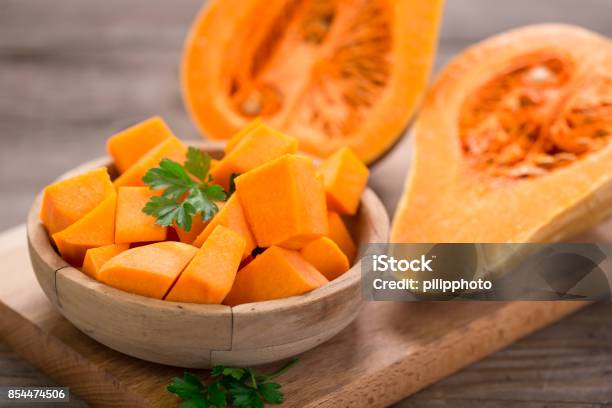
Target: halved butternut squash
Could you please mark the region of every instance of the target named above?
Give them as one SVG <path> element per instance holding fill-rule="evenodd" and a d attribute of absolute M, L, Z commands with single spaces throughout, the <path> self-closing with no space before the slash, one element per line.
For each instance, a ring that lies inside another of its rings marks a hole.
<path fill-rule="evenodd" d="M 113 186 L 106 168 L 99 168 L 88 172 L 47 186 L 44 190 L 40 213 L 40 218 L 50 235 L 54 234 L 64 229 L 80 219 L 96 207 L 106 198 L 115 193 Z"/>
<path fill-rule="evenodd" d="M 223 303 L 232 306 L 240 304 L 283 298 L 306 293 L 327 283 L 327 279 L 301 256 L 299 252 L 274 246 L 266 250 L 238 272 L 233 286 Z"/>
<path fill-rule="evenodd" d="M 163 141 L 174 136 L 172 132 L 161 117 L 155 116 L 130 127 L 110 137 L 107 142 L 107 150 L 119 172 L 124 173 L 145 154 Z"/>
<path fill-rule="evenodd" d="M 166 294 L 180 274 L 197 252 L 197 248 L 190 245 L 178 242 L 160 242 L 144 246 L 141 246 L 127 250 L 107 261 L 100 270 L 99 277 L 102 282 L 114 287 L 128 292 L 158 299 L 162 299 Z"/>
<path fill-rule="evenodd" d="M 213 0 L 207 4 L 195 21 L 187 41 L 182 68 L 182 85 L 185 102 L 201 131 L 213 139 L 228 139 L 252 119 L 261 117 L 272 126 L 300 139 L 300 148 L 323 158 L 343 146 L 350 146 L 364 162 L 371 162 L 385 152 L 401 135 L 425 89 L 435 52 L 438 27 L 442 11 L 443 0 L 316 0 Z"/>
<path fill-rule="evenodd" d="M 558 241 L 591 227 L 612 213 L 612 52 L 610 40 L 580 28 L 562 25 L 541 25 L 505 33 L 474 46 L 452 61 L 440 75 L 430 92 L 414 129 L 414 153 L 411 172 L 393 223 L 392 240 L 396 242 L 544 242 Z"/>

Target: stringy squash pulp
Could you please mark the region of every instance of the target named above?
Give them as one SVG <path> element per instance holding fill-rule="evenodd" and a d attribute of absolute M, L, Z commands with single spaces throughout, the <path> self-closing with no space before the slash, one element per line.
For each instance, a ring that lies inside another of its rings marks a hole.
<path fill-rule="evenodd" d="M 182 69 L 182 84 L 185 102 L 196 123 L 205 135 L 215 139 L 227 139 L 253 119 L 260 116 L 269 124 L 300 140 L 300 150 L 325 158 L 342 146 L 349 146 L 364 162 L 371 162 L 388 150 L 401 135 L 425 88 L 433 60 L 443 0 L 214 0 L 207 4 L 195 21 L 186 43 Z"/>
<path fill-rule="evenodd" d="M 440 75 L 428 96 L 414 130 L 412 169 L 394 221 L 391 240 L 398 242 L 534 242 L 561 240 L 591 227 L 612 213 L 612 45 L 608 39 L 579 28 L 561 25 L 543 25 L 530 27 L 502 34 L 473 47 L 455 59 Z"/>

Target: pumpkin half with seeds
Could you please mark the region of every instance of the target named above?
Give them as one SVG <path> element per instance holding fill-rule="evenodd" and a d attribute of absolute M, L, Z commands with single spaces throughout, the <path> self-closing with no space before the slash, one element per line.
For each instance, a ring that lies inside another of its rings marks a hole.
<path fill-rule="evenodd" d="M 397 242 L 549 242 L 561 240 L 589 228 L 612 213 L 612 43 L 606 38 L 576 27 L 561 25 L 540 25 L 504 33 L 471 48 L 451 62 L 440 75 L 427 97 L 414 130 L 412 170 L 394 220 L 392 240 Z"/>
<path fill-rule="evenodd" d="M 342 146 L 349 146 L 364 162 L 371 162 L 390 148 L 403 132 L 426 86 L 434 55 L 443 0 L 213 0 L 206 5 L 197 18 L 187 39 L 182 69 L 182 85 L 185 102 L 202 133 L 214 139 L 227 139 L 254 118 L 261 117 L 269 124 L 300 140 L 300 150 L 325 158 Z"/>

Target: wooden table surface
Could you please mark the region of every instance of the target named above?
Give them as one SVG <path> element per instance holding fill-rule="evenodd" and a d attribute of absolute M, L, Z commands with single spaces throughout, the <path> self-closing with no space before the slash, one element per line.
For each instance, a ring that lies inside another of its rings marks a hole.
<path fill-rule="evenodd" d="M 100 2 L 73 0 L 0 0 L 0 209 L 0 230 L 21 223 L 36 192 L 63 171 L 103 153 L 105 139 L 115 131 L 156 113 L 164 116 L 178 135 L 189 140 L 199 137 L 183 109 L 177 74 L 182 42 L 190 21 L 202 2 L 198 0 L 107 0 Z M 399 403 L 398 407 L 473 407 L 515 406 L 526 407 L 612 407 L 612 304 L 598 304 L 517 343 Z M 484 0 L 448 0 L 437 64 L 438 68 L 470 43 L 505 29 L 525 24 L 548 21 L 561 21 L 579 24 L 612 37 L 612 3 L 608 0 L 515 0 L 511 2 Z M 407 138 L 374 169 L 372 183 L 392 211 L 399 196 L 407 163 Z M 0 340 L 0 385 L 51 385 L 49 379 L 11 352 Z M 87 406 L 76 399 L 66 406 Z"/>

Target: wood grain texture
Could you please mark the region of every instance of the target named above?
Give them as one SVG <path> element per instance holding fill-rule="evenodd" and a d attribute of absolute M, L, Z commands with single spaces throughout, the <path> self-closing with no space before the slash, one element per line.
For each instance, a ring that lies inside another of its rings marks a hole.
<path fill-rule="evenodd" d="M 450 302 L 395 303 L 391 302 L 369 302 L 356 320 L 336 337 L 314 349 L 301 355 L 300 369 L 288 372 L 283 381 L 288 407 L 333 407 L 337 406 L 376 407 L 386 406 L 511 343 L 521 337 L 585 306 L 584 302 L 465 302 L 458 305 Z M 168 379 L 181 373 L 180 369 L 149 363 L 120 354 L 91 340 L 58 314 L 40 289 L 28 262 L 23 228 L 0 236 L 0 257 L 9 261 L 4 272 L 7 285 L 0 287 L 0 336 L 19 353 L 40 367 L 58 382 L 70 386 L 77 395 L 97 406 L 170 407 L 177 402 L 163 389 Z"/>
<path fill-rule="evenodd" d="M 36 192 L 58 175 L 79 163 L 99 156 L 108 135 L 150 115 L 161 114 L 181 137 L 196 139 L 197 135 L 184 112 L 179 92 L 177 73 L 182 41 L 189 22 L 200 6 L 201 0 L 168 1 L 164 0 L 110 0 L 102 2 L 85 2 L 78 0 L 56 0 L 52 5 L 46 0 L 0 0 L 0 192 L 0 229 L 22 223 Z M 505 407 L 599 407 L 611 403 L 608 390 L 612 368 L 612 304 L 602 304 L 591 307 L 498 353 L 407 399 L 404 406 Z M 506 29 L 524 24 L 548 21 L 576 23 L 610 36 L 612 4 L 609 0 L 517 0 L 510 2 L 483 0 L 450 0 L 447 5 L 437 64 L 438 68 L 470 43 Z M 391 214 L 399 196 L 408 164 L 409 139 L 405 138 L 373 171 L 371 185 L 383 199 Z M 7 350 L 0 355 L 0 376 L 6 384 L 25 383 L 40 385 L 43 377 Z M 526 395 L 516 390 L 528 389 Z"/>

